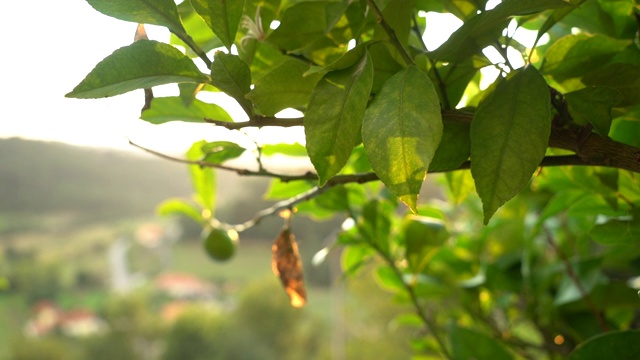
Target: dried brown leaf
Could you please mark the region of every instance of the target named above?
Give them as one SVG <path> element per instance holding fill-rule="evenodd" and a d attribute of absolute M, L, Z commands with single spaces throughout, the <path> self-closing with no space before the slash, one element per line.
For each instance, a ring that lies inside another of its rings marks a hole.
<path fill-rule="evenodd" d="M 292 306 L 298 308 L 303 306 L 306 302 L 306 293 L 304 285 L 302 263 L 294 236 L 289 229 L 283 229 L 272 245 L 272 267 L 274 274 L 279 277 L 289 297 Z"/>

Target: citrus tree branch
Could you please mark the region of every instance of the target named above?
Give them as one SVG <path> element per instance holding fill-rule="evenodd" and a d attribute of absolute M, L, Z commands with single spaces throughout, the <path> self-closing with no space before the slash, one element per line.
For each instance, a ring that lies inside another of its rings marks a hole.
<path fill-rule="evenodd" d="M 370 7 L 373 10 L 377 17 L 377 21 L 388 35 L 391 42 L 398 50 L 406 64 L 409 65 L 414 64 L 413 60 L 402 45 L 397 36 L 395 32 L 389 25 L 384 18 L 382 13 L 376 4 L 374 0 L 367 0 Z"/>

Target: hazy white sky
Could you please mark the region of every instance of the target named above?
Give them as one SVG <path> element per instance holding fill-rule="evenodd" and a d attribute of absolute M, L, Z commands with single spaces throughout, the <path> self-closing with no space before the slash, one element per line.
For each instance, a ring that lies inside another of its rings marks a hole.
<path fill-rule="evenodd" d="M 143 100 L 142 89 L 112 98 L 90 100 L 68 99 L 63 96 L 73 89 L 96 64 L 115 50 L 132 42 L 136 24 L 113 19 L 94 10 L 83 0 L 70 0 L 60 1 L 36 0 L 31 2 L 8 1 L 3 4 L 4 19 L 0 24 L 0 30 L 3 35 L 1 76 L 4 93 L 2 100 L 3 110 L 0 119 L 0 137 L 4 138 L 17 136 L 32 139 L 55 140 L 73 144 L 134 150 L 128 143 L 128 138 L 147 147 L 174 153 L 183 153 L 192 142 L 203 139 L 212 140 L 229 134 L 226 130 L 207 125 L 171 123 L 158 126 L 149 124 L 138 119 Z M 454 23 L 450 19 L 430 19 L 429 25 L 439 27 L 438 38 L 431 36 L 428 40 L 429 48 L 435 48 L 448 37 L 450 31 L 442 31 L 443 23 L 452 27 L 451 33 L 461 22 Z M 169 35 L 163 28 L 146 27 L 151 39 L 166 41 Z M 241 116 L 235 103 L 217 103 L 228 108 L 232 116 Z M 296 130 L 278 129 L 280 135 Z M 237 141 L 248 140 L 240 136 Z"/>

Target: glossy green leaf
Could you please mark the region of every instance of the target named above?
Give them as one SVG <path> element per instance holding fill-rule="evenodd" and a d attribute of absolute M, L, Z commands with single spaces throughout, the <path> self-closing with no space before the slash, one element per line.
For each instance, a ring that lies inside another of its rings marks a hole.
<path fill-rule="evenodd" d="M 301 61 L 289 58 L 261 78 L 256 81 L 253 89 L 246 97 L 253 101 L 262 114 L 271 116 L 284 109 L 291 108 L 301 110 L 305 109 L 309 100 L 312 91 L 320 79 L 321 75 L 317 74 L 306 76 L 302 75 L 308 70 L 309 65 Z"/>
<path fill-rule="evenodd" d="M 206 167 L 202 167 L 198 165 L 189 165 L 189 170 L 193 187 L 195 191 L 195 201 L 206 211 L 208 216 L 213 216 L 216 200 L 216 178 L 213 169 Z M 205 155 L 201 148 L 207 143 L 204 141 L 198 141 L 193 144 L 187 152 L 187 159 L 194 161 L 200 161 Z"/>
<path fill-rule="evenodd" d="M 626 331 L 615 331 L 602 334 L 593 337 L 578 345 L 574 350 L 567 358 L 567 360 L 596 360 L 605 359 L 628 360 L 634 360 L 640 357 L 640 331 L 636 330 L 628 330 Z"/>
<path fill-rule="evenodd" d="M 172 198 L 164 201 L 157 206 L 156 210 L 157 214 L 162 216 L 177 215 L 185 215 L 198 223 L 202 223 L 203 221 L 202 215 L 198 208 L 193 204 L 182 199 L 176 198 Z"/>
<path fill-rule="evenodd" d="M 471 170 L 479 196 L 482 200 L 484 212 L 484 220 L 486 224 L 498 208 L 521 191 L 526 185 L 544 157 L 548 143 L 551 122 L 550 115 L 550 96 L 546 82 L 534 67 L 529 66 L 511 73 L 509 77 L 499 82 L 494 91 L 482 100 L 472 122 L 470 131 L 471 143 Z"/>
<path fill-rule="evenodd" d="M 324 73 L 337 70 L 341 70 L 352 66 L 359 62 L 366 53 L 368 44 L 360 44 L 355 47 L 347 52 L 335 61 L 325 66 L 311 66 L 304 76 L 320 72 Z"/>
<path fill-rule="evenodd" d="M 566 36 L 553 43 L 547 51 L 542 65 L 540 71 L 544 74 L 549 74 L 559 81 L 563 81 L 570 78 L 579 77 L 588 72 L 604 65 L 627 46 L 629 42 L 625 40 L 619 40 L 600 35 L 577 34 Z"/>
<path fill-rule="evenodd" d="M 586 85 L 608 87 L 618 90 L 622 96 L 622 101 L 617 105 L 622 106 L 626 106 L 640 103 L 640 65 L 628 64 L 618 63 L 620 64 L 609 64 L 592 72 L 585 76 L 582 80 Z"/>
<path fill-rule="evenodd" d="M 366 112 L 362 127 L 362 140 L 373 169 L 380 179 L 392 193 L 416 212 L 417 199 L 428 168 L 442 137 L 443 127 L 438 97 L 429 78 L 415 66 L 410 66 L 387 81 Z"/>
<path fill-rule="evenodd" d="M 96 10 L 106 15 L 122 20 L 138 23 L 158 25 L 163 26 L 174 32 L 184 33 L 184 28 L 181 22 L 176 5 L 174 0 L 86 0 Z"/>
<path fill-rule="evenodd" d="M 510 360 L 514 358 L 495 338 L 474 330 L 463 328 L 456 325 L 452 325 L 449 332 L 452 352 L 452 360 L 459 360 L 484 359 L 501 360 Z"/>
<path fill-rule="evenodd" d="M 454 32 L 446 42 L 432 53 L 433 58 L 441 61 L 456 62 L 460 62 L 474 54 L 479 52 L 487 46 L 494 43 L 508 23 L 510 18 L 514 16 L 532 14 L 546 10 L 565 7 L 570 5 L 562 0 L 505 0 L 491 10 L 482 12 L 466 21 L 459 29 Z"/>
<path fill-rule="evenodd" d="M 283 155 L 287 156 L 302 157 L 307 156 L 306 147 L 298 143 L 291 144 L 283 143 L 278 144 L 266 144 L 261 147 L 261 154 L 265 156 Z"/>
<path fill-rule="evenodd" d="M 189 0 L 196 11 L 213 31 L 229 50 L 233 44 L 243 10 L 244 4 L 244 0 Z"/>
<path fill-rule="evenodd" d="M 604 87 L 588 87 L 577 91 L 565 94 L 564 97 L 568 104 L 570 113 L 574 121 L 582 125 L 590 123 L 598 134 L 604 137 L 608 136 L 610 130 L 612 119 L 612 115 L 611 110 L 614 106 L 622 101 L 622 96 L 618 91 L 612 88 Z"/>
<path fill-rule="evenodd" d="M 204 155 L 202 161 L 213 164 L 221 164 L 226 161 L 236 158 L 242 155 L 246 150 L 246 149 L 235 143 L 227 141 L 217 141 L 208 143 L 202 145 L 201 150 Z"/>
<path fill-rule="evenodd" d="M 66 97 L 77 98 L 99 98 L 119 95 L 133 90 L 153 87 L 159 85 L 182 82 L 206 83 L 210 81 L 207 75 L 201 73 L 191 59 L 172 46 L 155 41 L 145 40 L 140 40 L 128 46 L 119 49 L 101 61 Z"/>
<path fill-rule="evenodd" d="M 304 120 L 307 152 L 319 176 L 319 184 L 323 185 L 343 168 L 347 161 L 353 148 L 357 143 L 373 79 L 373 69 L 370 56 L 366 52 L 359 62 L 348 68 L 328 73 L 323 77 L 314 90 L 311 96 Z"/>
<path fill-rule="evenodd" d="M 142 113 L 141 119 L 154 124 L 161 124 L 172 121 L 178 121 L 204 123 L 206 119 L 212 119 L 229 122 L 233 121 L 229 114 L 222 108 L 218 105 L 206 103 L 196 99 L 194 99 L 189 105 L 185 105 L 183 99 L 179 97 L 162 97 L 153 99 L 150 109 L 146 110 Z"/>
<path fill-rule="evenodd" d="M 220 51 L 215 53 L 213 63 L 211 69 L 211 83 L 219 89 L 236 100 L 248 115 L 252 117 L 253 111 L 253 105 L 245 96 L 249 93 L 252 80 L 250 70 L 247 64 L 236 55 L 226 54 Z"/>

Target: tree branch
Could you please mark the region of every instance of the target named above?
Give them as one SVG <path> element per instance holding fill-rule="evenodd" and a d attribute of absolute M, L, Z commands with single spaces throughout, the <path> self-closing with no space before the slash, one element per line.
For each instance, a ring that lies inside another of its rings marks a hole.
<path fill-rule="evenodd" d="M 303 126 L 303 118 L 281 118 L 262 116 L 255 116 L 248 121 L 242 122 L 231 122 L 204 118 L 205 122 L 231 130 L 236 130 L 248 127 L 264 127 L 268 126 L 283 127 Z"/>
<path fill-rule="evenodd" d="M 370 7 L 373 10 L 377 17 L 377 21 L 382 27 L 389 37 L 392 44 L 397 48 L 406 64 L 409 65 L 414 64 L 413 60 L 402 45 L 394 31 L 385 20 L 381 11 L 376 4 L 374 0 L 367 0 Z"/>
<path fill-rule="evenodd" d="M 545 157 L 539 166 L 562 166 L 567 165 L 600 166 L 611 167 L 640 173 L 640 148 L 635 147 L 618 142 L 591 132 L 584 134 L 584 128 L 576 125 L 571 125 L 563 127 L 552 127 L 549 142 L 549 147 L 573 151 L 577 155 Z M 246 122 L 235 123 L 206 119 L 207 122 L 230 129 L 236 130 L 246 127 L 281 126 L 282 127 L 303 126 L 303 118 L 289 118 L 283 119 L 272 117 L 257 117 Z M 473 113 L 457 110 L 443 110 L 442 115 L 444 121 L 449 121 L 470 123 L 473 118 Z M 270 175 L 268 174 L 248 174 L 244 173 L 241 175 Z M 240 173 L 239 168 L 230 170 Z M 197 164 L 203 166 L 212 166 L 209 164 Z M 469 166 L 451 170 L 465 169 Z M 306 177 L 310 180 L 316 179 Z"/>

